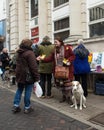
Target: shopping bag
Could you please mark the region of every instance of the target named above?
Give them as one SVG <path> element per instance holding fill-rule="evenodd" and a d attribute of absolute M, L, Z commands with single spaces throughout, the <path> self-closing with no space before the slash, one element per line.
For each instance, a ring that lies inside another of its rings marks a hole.
<path fill-rule="evenodd" d="M 35 82 L 34 85 L 33 90 L 37 97 L 41 97 L 43 93 L 42 89 L 38 82 Z"/>
<path fill-rule="evenodd" d="M 4 73 L 3 72 L 1 68 L 0 69 L 0 75 Z"/>

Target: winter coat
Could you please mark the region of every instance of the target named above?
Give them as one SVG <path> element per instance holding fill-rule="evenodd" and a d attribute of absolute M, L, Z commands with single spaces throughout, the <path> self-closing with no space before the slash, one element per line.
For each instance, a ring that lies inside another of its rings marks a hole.
<path fill-rule="evenodd" d="M 72 63 L 75 58 L 75 56 L 70 46 L 68 45 L 64 45 L 64 58 L 66 58 L 71 64 L 69 66 L 69 80 L 73 80 L 74 76 L 73 73 L 74 75 L 74 68 Z M 56 62 L 55 57 L 55 51 L 47 58 L 45 58 L 43 62 L 55 61 L 54 62 L 54 69 L 53 73 L 54 73 L 56 64 L 55 60 Z"/>
<path fill-rule="evenodd" d="M 85 74 L 90 72 L 90 66 L 88 60 L 89 51 L 85 48 L 83 44 L 80 44 L 79 46 L 74 49 L 74 53 L 76 57 L 73 63 L 74 67 L 74 74 Z"/>
<path fill-rule="evenodd" d="M 35 57 L 34 53 L 30 47 L 21 47 L 17 52 L 18 57 L 17 55 L 16 68 L 16 80 L 18 83 L 22 83 L 25 84 L 26 82 L 26 67 L 24 63 L 24 58 L 29 68 L 29 70 L 31 73 L 34 80 L 34 82 L 39 81 L 39 76 L 38 69 L 36 61 L 36 57 Z"/>
<path fill-rule="evenodd" d="M 54 45 L 50 42 L 42 42 L 40 46 L 39 44 L 39 49 L 38 54 L 41 55 L 43 54 L 46 55 L 47 58 L 54 50 Z M 53 72 L 53 61 L 47 62 L 49 63 L 44 63 L 40 61 L 39 62 L 39 73 L 49 74 Z"/>
<path fill-rule="evenodd" d="M 8 53 L 2 53 L 0 57 L 2 64 L 2 68 L 4 69 L 9 66 L 10 59 Z"/>

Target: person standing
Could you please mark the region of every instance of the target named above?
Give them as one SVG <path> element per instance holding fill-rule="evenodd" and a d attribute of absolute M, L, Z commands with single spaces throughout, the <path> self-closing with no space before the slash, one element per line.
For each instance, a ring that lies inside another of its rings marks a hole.
<path fill-rule="evenodd" d="M 57 87 L 62 90 L 62 100 L 61 98 L 60 103 L 67 101 L 68 98 L 68 104 L 69 102 L 70 97 L 68 96 L 67 98 L 67 96 L 69 92 L 68 87 L 65 87 L 65 86 L 64 82 L 68 82 L 66 81 L 71 82 L 74 78 L 74 70 L 73 65 L 72 63 L 75 58 L 75 56 L 70 46 L 71 45 L 64 45 L 64 44 L 63 40 L 59 37 L 56 37 L 54 41 L 55 47 L 54 51 L 51 53 L 49 57 L 41 58 L 41 56 L 37 58 L 40 60 L 42 60 L 42 62 L 49 62 L 53 61 L 54 63 L 53 76 L 54 74 L 56 65 L 63 66 L 64 66 L 68 67 L 69 71 L 69 75 L 67 80 L 63 79 L 56 79 L 55 77 L 55 83 Z M 63 62 L 65 58 L 67 62 L 64 64 Z"/>
<path fill-rule="evenodd" d="M 52 81 L 51 83 L 52 77 L 53 67 L 53 63 L 52 61 L 48 63 L 44 63 L 40 61 L 39 60 L 39 64 L 38 68 L 39 66 L 38 70 L 39 68 L 40 78 L 40 86 L 42 87 L 43 93 L 42 97 L 40 98 L 46 98 L 44 97 L 51 98 L 52 98 L 51 90 L 52 88 Z M 45 36 L 42 41 L 38 47 L 38 55 L 42 55 L 40 56 L 45 55 L 43 56 L 47 57 L 52 53 L 54 49 L 54 45 L 50 42 L 50 38 L 47 36 Z M 47 87 L 47 93 L 46 90 L 46 85 Z"/>
<path fill-rule="evenodd" d="M 2 78 L 3 81 L 5 77 L 4 78 L 6 68 L 9 67 L 10 57 L 9 57 L 7 48 L 3 48 L 2 52 L 0 56 L 0 57 L 2 64 L 1 68 L 3 73 L 1 76 Z"/>
<path fill-rule="evenodd" d="M 17 90 L 15 94 L 13 105 L 13 109 L 12 110 L 14 113 L 22 111 L 21 110 L 20 105 L 21 97 L 24 89 L 25 93 L 24 94 L 24 113 L 28 114 L 29 113 L 33 111 L 33 107 L 32 109 L 31 104 L 30 97 L 31 99 L 31 94 L 34 84 L 34 82 L 38 82 L 40 80 L 39 77 L 38 69 L 36 61 L 36 58 L 33 51 L 31 47 L 32 43 L 33 42 L 29 39 L 23 39 L 21 42 L 21 43 L 17 52 L 16 65 L 16 76 L 17 86 Z M 28 83 L 26 79 L 27 75 L 27 70 L 26 66 L 27 66 L 29 71 L 31 75 L 33 80 L 32 80 L 29 82 Z"/>
<path fill-rule="evenodd" d="M 74 72 L 75 80 L 76 80 L 82 83 L 82 85 L 84 92 L 84 96 L 87 97 L 88 96 L 87 85 L 87 75 L 90 71 L 90 65 L 88 61 L 88 57 L 89 53 L 88 49 L 84 46 L 84 43 L 82 39 L 79 39 L 77 44 L 78 44 L 76 48 L 73 50 L 76 57 L 73 63 L 74 67 Z"/>

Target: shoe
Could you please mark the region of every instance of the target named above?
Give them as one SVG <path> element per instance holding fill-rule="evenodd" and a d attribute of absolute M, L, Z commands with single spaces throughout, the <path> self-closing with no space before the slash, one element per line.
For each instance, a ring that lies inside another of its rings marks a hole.
<path fill-rule="evenodd" d="M 45 96 L 41 96 L 42 97 L 39 97 L 43 99 L 47 97 Z"/>
<path fill-rule="evenodd" d="M 51 96 L 47 96 L 47 99 L 53 98 L 54 96 L 52 94 Z"/>
<path fill-rule="evenodd" d="M 34 110 L 31 106 L 29 109 L 25 109 L 24 112 L 26 114 L 33 112 Z"/>
<path fill-rule="evenodd" d="M 67 99 L 67 102 L 69 105 L 73 105 L 73 103 L 71 99 L 70 98 L 69 96 Z"/>
<path fill-rule="evenodd" d="M 62 103 L 66 101 L 66 96 L 64 94 L 62 98 L 60 101 L 60 103 Z"/>
<path fill-rule="evenodd" d="M 13 106 L 12 112 L 15 113 L 17 113 L 21 111 L 21 108 L 19 107 Z"/>

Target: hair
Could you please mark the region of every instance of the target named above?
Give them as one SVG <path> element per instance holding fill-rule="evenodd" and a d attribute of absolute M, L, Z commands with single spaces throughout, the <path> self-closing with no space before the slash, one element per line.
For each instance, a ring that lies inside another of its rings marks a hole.
<path fill-rule="evenodd" d="M 31 47 L 33 43 L 32 40 L 28 39 L 23 39 L 21 42 L 20 47 Z"/>
<path fill-rule="evenodd" d="M 7 48 L 3 48 L 2 51 L 3 52 L 5 53 L 9 51 L 8 50 Z"/>
<path fill-rule="evenodd" d="M 54 40 L 58 40 L 61 44 L 62 45 L 64 45 L 64 43 L 61 37 L 57 36 L 57 38 L 56 36 Z"/>
<path fill-rule="evenodd" d="M 84 44 L 84 43 L 83 39 L 79 39 L 77 43 L 79 45 L 80 44 Z"/>
<path fill-rule="evenodd" d="M 43 41 L 45 42 L 49 42 L 50 40 L 49 36 L 45 36 L 44 38 L 43 36 Z"/>

